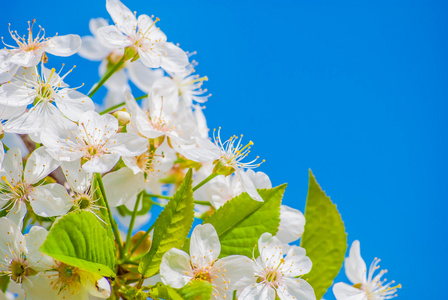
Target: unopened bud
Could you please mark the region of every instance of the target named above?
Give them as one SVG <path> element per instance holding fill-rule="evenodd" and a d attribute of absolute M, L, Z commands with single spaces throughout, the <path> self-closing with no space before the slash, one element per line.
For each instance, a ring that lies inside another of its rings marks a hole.
<path fill-rule="evenodd" d="M 137 248 L 133 254 L 133 256 L 137 256 L 138 257 L 147 253 L 149 250 L 151 246 L 151 240 L 149 235 L 144 238 L 144 239 Z M 138 231 L 131 239 L 131 245 L 130 249 L 132 249 L 140 240 L 145 233 L 145 231 Z"/>
<path fill-rule="evenodd" d="M 118 110 L 120 111 L 115 111 L 112 115 L 117 118 L 118 122 L 119 122 L 119 126 L 123 126 L 129 123 L 130 121 L 130 114 L 128 113 L 124 110 Z"/>
<path fill-rule="evenodd" d="M 215 166 L 213 170 L 213 173 L 220 175 L 228 176 L 234 173 L 235 172 L 235 168 L 224 163 L 221 160 L 217 159 L 219 160 L 215 160 L 214 163 Z"/>

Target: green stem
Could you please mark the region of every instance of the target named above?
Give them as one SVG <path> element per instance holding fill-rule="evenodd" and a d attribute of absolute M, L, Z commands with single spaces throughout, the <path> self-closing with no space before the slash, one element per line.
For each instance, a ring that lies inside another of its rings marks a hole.
<path fill-rule="evenodd" d="M 116 109 L 122 107 L 120 106 L 124 106 L 126 104 L 125 102 L 121 102 L 121 103 L 115 105 L 102 111 L 101 113 L 100 111 L 100 115 L 103 115 Z M 148 94 L 135 98 L 136 101 L 140 100 L 144 98 L 148 97 Z"/>
<path fill-rule="evenodd" d="M 112 67 L 107 71 L 106 72 L 100 80 L 94 87 L 92 91 L 90 92 L 88 96 L 91 98 L 99 89 L 118 69 L 122 66 L 125 61 L 123 56 L 119 62 Z"/>
<path fill-rule="evenodd" d="M 217 176 L 219 175 L 215 173 L 213 173 L 210 175 L 194 187 L 193 188 L 192 190 L 195 191 L 211 180 Z"/>
<path fill-rule="evenodd" d="M 3 142 L 3 146 L 5 151 L 9 151 L 9 147 L 5 144 Z"/>
<path fill-rule="evenodd" d="M 99 113 L 101 115 L 103 115 L 116 109 L 126 104 L 124 103 L 126 102 L 123 102 L 118 104 L 108 108 Z"/>
<path fill-rule="evenodd" d="M 131 218 L 129 227 L 127 235 L 125 244 L 124 249 L 125 256 L 126 256 L 130 245 L 130 241 L 132 236 L 132 233 L 136 217 L 138 210 L 138 208 L 142 198 L 143 198 L 143 192 L 141 192 L 137 197 L 137 199 L 134 208 Z"/>
<path fill-rule="evenodd" d="M 169 200 L 172 198 L 169 196 L 165 196 L 161 195 L 153 194 L 146 193 L 147 196 L 158 198 L 163 199 Z"/>
<path fill-rule="evenodd" d="M 144 98 L 148 97 L 148 94 L 145 94 L 145 95 L 135 98 L 136 101 L 140 100 Z"/>
<path fill-rule="evenodd" d="M 114 219 L 113 218 L 112 214 L 106 195 L 102 179 L 100 173 L 95 173 L 95 177 L 99 187 L 105 204 L 108 212 L 111 227 L 112 226 L 113 231 L 116 242 L 117 242 L 119 251 L 120 257 L 123 257 L 123 247 L 118 227 Z"/>
<path fill-rule="evenodd" d="M 194 200 L 194 204 L 204 205 L 211 206 L 211 203 L 208 201 Z"/>
<path fill-rule="evenodd" d="M 136 250 L 138 247 L 149 234 L 154 227 L 155 225 L 155 221 L 151 226 L 140 239 L 132 249 L 129 256 L 133 256 L 132 255 Z"/>

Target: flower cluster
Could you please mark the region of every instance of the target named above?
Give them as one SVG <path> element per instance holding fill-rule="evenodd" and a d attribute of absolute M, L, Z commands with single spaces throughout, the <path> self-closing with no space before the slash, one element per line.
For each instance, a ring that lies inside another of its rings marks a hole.
<path fill-rule="evenodd" d="M 0 50 L 0 272 L 0 297 L 36 299 L 87 299 L 91 297 L 118 299 L 258 299 L 305 300 L 320 299 L 323 294 L 314 288 L 320 273 L 339 269 L 344 257 L 337 258 L 328 266 L 314 262 L 329 260 L 315 255 L 315 246 L 304 237 L 320 234 L 313 224 L 307 225 L 303 212 L 280 203 L 286 186 L 273 187 L 266 173 L 254 171 L 265 161 L 258 158 L 249 158 L 253 141 L 243 142 L 243 136 L 232 136 L 227 140 L 221 139 L 221 129 L 213 130 L 211 140 L 202 105 L 211 95 L 201 85 L 209 79 L 196 74 L 197 61 L 191 60 L 192 55 L 169 41 L 158 25 L 159 18 L 133 12 L 118 0 L 105 0 L 112 23 L 99 17 L 89 23 L 92 36 L 63 35 L 47 38 L 43 27 L 35 34 L 35 20 L 30 22 L 27 35 L 22 36 L 10 29 L 11 38 L 17 45 Z M 395 297 L 397 287 L 381 279 L 385 271 L 373 276 L 379 260 L 375 260 L 367 276 L 365 263 L 360 256 L 359 242 L 355 241 L 345 262 L 347 276 L 355 285 L 339 283 L 332 288 L 338 300 L 360 299 L 377 300 Z M 100 61 L 99 72 L 101 78 L 86 95 L 65 83 L 74 67 L 66 72 L 52 67 L 48 54 L 67 57 L 76 53 L 89 60 Z M 101 104 L 95 105 L 92 98 L 102 86 L 109 90 Z M 344 229 L 327 238 L 347 241 Z M 128 79 L 138 88 L 142 96 L 134 98 Z M 163 210 L 155 220 L 151 216 L 154 206 Z M 194 219 L 202 223 L 192 228 Z M 309 193 L 307 208 L 313 200 Z M 136 231 L 140 227 L 147 231 Z"/>

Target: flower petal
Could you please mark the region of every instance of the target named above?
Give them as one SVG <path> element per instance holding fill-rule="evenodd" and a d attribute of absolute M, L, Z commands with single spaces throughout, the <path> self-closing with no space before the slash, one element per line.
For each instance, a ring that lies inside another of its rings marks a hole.
<path fill-rule="evenodd" d="M 107 192 L 107 198 L 109 203 L 111 207 L 119 206 L 124 204 L 130 200 L 136 198 L 137 194 L 141 192 L 144 188 L 144 178 L 143 173 L 134 174 L 132 170 L 126 167 L 113 172 L 106 174 L 103 178 L 103 182 L 105 189 Z"/>
<path fill-rule="evenodd" d="M 118 26 L 111 25 L 109 26 L 102 27 L 98 29 L 97 34 L 99 41 L 105 46 L 109 48 L 123 48 L 131 45 L 133 43 L 116 27 Z"/>
<path fill-rule="evenodd" d="M 293 299 L 302 300 L 317 300 L 313 289 L 309 283 L 302 279 L 296 278 L 283 278 L 283 282 L 277 289 L 277 294 L 281 300 L 289 300 Z"/>
<path fill-rule="evenodd" d="M 136 156 L 141 154 L 148 150 L 149 143 L 147 139 L 135 134 L 129 133 L 118 133 L 108 140 L 105 146 L 111 153 L 117 153 L 123 156 Z"/>
<path fill-rule="evenodd" d="M 186 54 L 183 50 L 172 43 L 168 42 L 169 43 L 164 43 L 162 50 L 163 50 L 163 54 L 161 63 L 161 67 L 168 72 L 172 72 L 174 73 L 178 72 L 183 71 L 188 64 L 189 63 L 188 58 Z"/>
<path fill-rule="evenodd" d="M 137 26 L 137 21 L 135 16 L 130 9 L 126 7 L 123 3 L 117 0 L 106 0 L 106 8 L 113 20 L 117 27 L 124 33 L 128 35 L 134 34 Z"/>
<path fill-rule="evenodd" d="M 59 184 L 55 183 L 34 187 L 32 192 L 30 192 L 28 197 L 31 205 L 35 213 L 40 216 L 44 217 L 48 217 L 64 215 L 69 211 L 73 204 L 73 199 L 68 194 L 67 190 L 63 186 Z"/>
<path fill-rule="evenodd" d="M 99 40 L 94 37 L 90 36 L 85 36 L 83 37 L 82 38 L 82 46 L 78 53 L 80 56 L 86 59 L 94 61 L 100 61 L 106 57 L 110 53 L 110 49 L 99 42 Z"/>
<path fill-rule="evenodd" d="M 263 200 L 257 191 L 254 184 L 251 179 L 250 179 L 246 173 L 240 170 L 236 170 L 235 172 L 240 181 L 242 185 L 243 190 L 248 193 L 248 194 L 252 199 L 256 201 L 263 202 Z"/>
<path fill-rule="evenodd" d="M 25 67 L 32 67 L 37 65 L 40 61 L 45 48 L 44 47 L 37 50 L 33 50 L 27 51 L 21 50 L 13 54 L 9 57 L 9 63 L 10 63 Z"/>
<path fill-rule="evenodd" d="M 189 255 L 185 252 L 176 248 L 172 248 L 165 253 L 162 258 L 162 261 L 160 265 L 160 274 L 162 282 L 174 288 L 180 288 L 186 285 L 192 278 L 193 271 L 190 264 L 190 259 Z"/>
<path fill-rule="evenodd" d="M 291 243 L 299 239 L 302 235 L 304 231 L 305 222 L 305 218 L 302 212 L 298 210 L 285 205 L 281 205 L 280 212 L 280 223 L 278 231 L 276 237 L 280 239 L 284 243 Z"/>
<path fill-rule="evenodd" d="M 209 265 L 218 258 L 220 253 L 221 249 L 219 238 L 215 229 L 211 224 L 205 224 L 203 225 L 197 225 L 193 231 L 191 236 L 190 245 L 191 262 L 194 267 L 204 267 Z"/>
<path fill-rule="evenodd" d="M 52 158 L 46 150 L 46 147 L 40 147 L 32 152 L 32 153 L 27 161 L 26 168 L 25 166 L 24 181 L 30 184 L 34 184 L 38 182 L 43 179 L 52 172 L 59 166 L 58 162 Z"/>
<path fill-rule="evenodd" d="M 153 70 L 147 67 L 140 61 L 135 61 L 135 62 L 127 64 L 128 73 L 131 80 L 139 89 L 147 93 L 150 91 L 151 87 L 156 80 L 163 77 L 164 72 L 160 69 Z"/>
<path fill-rule="evenodd" d="M 67 88 L 59 90 L 57 94 L 60 99 L 56 98 L 56 104 L 60 111 L 68 118 L 73 121 L 78 121 L 82 113 L 95 109 L 93 101 L 87 96 L 79 92 L 72 89 Z"/>
<path fill-rule="evenodd" d="M 272 288 L 268 286 L 263 283 L 259 283 L 257 284 L 253 284 L 250 286 L 245 288 L 241 293 L 238 298 L 240 300 L 271 300 L 275 299 L 275 290 Z"/>
<path fill-rule="evenodd" d="M 365 292 L 352 286 L 342 282 L 340 282 L 333 285 L 333 292 L 337 300 L 368 300 L 368 298 Z"/>
<path fill-rule="evenodd" d="M 47 41 L 47 45 L 48 45 L 45 49 L 45 51 L 51 54 L 64 57 L 73 55 L 80 49 L 82 45 L 82 41 L 80 36 L 72 34 L 68 34 L 70 35 L 56 36 L 51 38 Z"/>
<path fill-rule="evenodd" d="M 345 260 L 344 267 L 345 265 L 345 270 L 347 277 L 351 282 L 355 284 L 360 283 L 366 283 L 366 276 L 367 270 L 365 262 L 362 258 L 360 252 L 360 242 L 356 239 L 352 244 L 350 249 L 349 256 Z"/>

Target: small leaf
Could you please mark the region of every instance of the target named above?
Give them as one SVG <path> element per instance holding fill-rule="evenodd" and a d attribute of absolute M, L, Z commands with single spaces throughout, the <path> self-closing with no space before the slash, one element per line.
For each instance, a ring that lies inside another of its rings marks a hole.
<path fill-rule="evenodd" d="M 64 263 L 78 268 L 105 276 L 115 276 L 113 271 L 115 264 L 114 246 L 114 241 L 109 238 L 106 231 L 95 216 L 91 213 L 86 211 L 80 212 L 73 212 L 64 216 L 53 225 L 46 240 L 41 247 L 40 251 Z"/>
<path fill-rule="evenodd" d="M 163 254 L 172 248 L 181 248 L 191 228 L 194 217 L 194 203 L 192 187 L 192 170 L 190 169 L 186 175 L 182 184 L 178 190 L 169 202 L 157 219 L 154 226 L 154 235 L 150 251 L 143 257 L 139 265 L 139 272 L 145 277 L 149 277 L 157 273 L 159 269 Z"/>
<path fill-rule="evenodd" d="M 8 285 L 10 281 L 10 277 L 4 274 L 0 276 L 0 290 L 4 293 L 6 293 L 6 291 L 8 287 Z"/>
<path fill-rule="evenodd" d="M 183 297 L 184 300 L 210 300 L 212 295 L 213 289 L 211 283 L 207 281 L 194 280 L 192 281 L 191 281 L 186 285 L 182 288 L 177 290 L 179 294 Z"/>
<path fill-rule="evenodd" d="M 221 244 L 221 252 L 220 257 L 236 254 L 252 257 L 253 250 L 259 239 L 263 233 L 268 232 L 274 235 L 278 231 L 278 227 L 280 222 L 280 211 L 281 201 L 287 184 L 282 185 L 271 189 L 260 189 L 258 192 L 265 202 L 259 202 L 252 199 L 247 193 L 243 193 L 229 201 L 203 222 L 212 224 L 215 228 L 219 237 Z"/>
<path fill-rule="evenodd" d="M 301 242 L 301 246 L 306 249 L 306 253 L 313 263 L 310 273 L 304 276 L 313 288 L 317 299 L 321 299 L 326 292 L 341 269 L 347 247 L 347 236 L 342 219 L 336 207 L 321 188 L 310 170 L 309 186 L 305 212 L 305 217 L 306 221 L 305 230 Z"/>
<path fill-rule="evenodd" d="M 172 288 L 163 284 L 164 283 L 158 282 L 155 286 L 151 288 L 149 293 L 148 294 L 149 297 L 153 299 L 176 300 L 183 300 L 185 299 L 181 296 Z"/>

